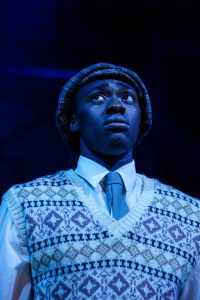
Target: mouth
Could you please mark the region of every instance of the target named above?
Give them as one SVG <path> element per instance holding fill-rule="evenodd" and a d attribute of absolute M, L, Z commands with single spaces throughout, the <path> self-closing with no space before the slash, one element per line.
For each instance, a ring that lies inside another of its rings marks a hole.
<path fill-rule="evenodd" d="M 111 120 L 107 120 L 104 124 L 105 128 L 106 128 L 113 131 L 124 131 L 128 129 L 129 127 L 129 125 L 127 121 L 120 119 L 109 119 Z"/>
<path fill-rule="evenodd" d="M 128 122 L 122 119 L 109 119 L 111 120 L 107 120 L 104 124 L 104 125 L 113 124 L 124 124 L 128 125 Z"/>

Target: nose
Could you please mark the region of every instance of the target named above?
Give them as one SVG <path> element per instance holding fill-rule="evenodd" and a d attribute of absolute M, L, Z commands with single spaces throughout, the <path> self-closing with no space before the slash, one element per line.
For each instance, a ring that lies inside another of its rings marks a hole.
<path fill-rule="evenodd" d="M 115 98 L 110 99 L 108 102 L 107 108 L 106 110 L 107 114 L 113 114 L 117 113 L 124 114 L 125 112 L 125 108 L 121 100 L 118 99 L 114 97 Z"/>

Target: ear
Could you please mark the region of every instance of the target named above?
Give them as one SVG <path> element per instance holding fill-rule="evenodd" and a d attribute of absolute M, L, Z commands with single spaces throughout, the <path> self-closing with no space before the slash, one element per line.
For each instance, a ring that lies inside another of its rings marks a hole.
<path fill-rule="evenodd" d="M 75 115 L 72 115 L 72 119 L 70 123 L 70 131 L 73 132 L 78 132 L 79 128 L 79 126 Z"/>

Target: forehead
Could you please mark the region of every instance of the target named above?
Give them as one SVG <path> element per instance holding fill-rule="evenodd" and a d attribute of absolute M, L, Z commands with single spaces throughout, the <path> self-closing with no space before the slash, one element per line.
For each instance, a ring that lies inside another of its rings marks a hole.
<path fill-rule="evenodd" d="M 77 94 L 87 93 L 88 92 L 93 90 L 106 88 L 110 89 L 114 88 L 121 89 L 130 89 L 136 92 L 134 86 L 121 80 L 115 79 L 102 79 L 100 80 L 96 80 L 86 84 L 82 87 L 81 87 L 77 90 Z"/>

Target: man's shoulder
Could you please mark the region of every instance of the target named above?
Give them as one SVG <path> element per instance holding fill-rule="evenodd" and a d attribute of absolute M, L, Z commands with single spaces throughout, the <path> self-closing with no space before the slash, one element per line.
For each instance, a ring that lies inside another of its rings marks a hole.
<path fill-rule="evenodd" d="M 17 218 L 23 221 L 23 211 L 25 207 L 28 208 L 37 207 L 39 201 L 42 208 L 44 205 L 44 201 L 55 200 L 61 200 L 67 195 L 74 196 L 74 190 L 73 186 L 71 182 L 71 176 L 72 170 L 65 170 L 67 171 L 62 170 L 57 172 L 53 174 L 46 175 L 24 183 L 12 185 L 2 197 L 3 202 L 5 202 L 10 212 L 14 219 Z"/>
<path fill-rule="evenodd" d="M 69 179 L 69 174 L 71 170 L 60 170 L 55 173 L 51 174 L 50 174 L 33 179 L 33 180 L 22 183 L 19 183 L 12 186 L 9 190 L 20 190 L 34 188 L 38 188 L 38 189 L 47 187 L 57 187 L 66 185 L 71 184 L 71 181 Z"/>
<path fill-rule="evenodd" d="M 166 183 L 164 183 L 156 179 L 154 180 L 155 184 L 155 194 L 161 197 L 162 198 L 170 199 L 175 203 L 180 202 L 185 203 L 185 205 L 189 204 L 189 203 L 196 206 L 200 208 L 200 199 L 199 199 L 184 192 Z"/>

